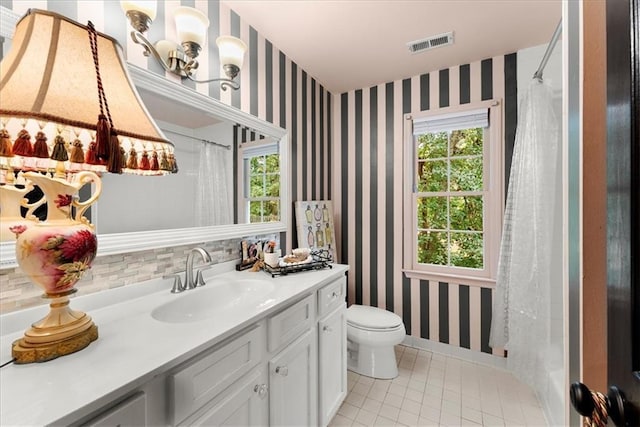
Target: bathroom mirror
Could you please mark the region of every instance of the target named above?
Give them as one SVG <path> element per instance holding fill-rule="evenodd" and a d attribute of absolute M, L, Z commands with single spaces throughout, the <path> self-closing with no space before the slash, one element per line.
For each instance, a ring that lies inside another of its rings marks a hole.
<path fill-rule="evenodd" d="M 179 171 L 177 175 L 152 177 L 103 174 L 103 193 L 91 215 L 91 220 L 96 224 L 98 235 L 98 256 L 249 236 L 278 233 L 286 230 L 289 217 L 288 170 L 288 138 L 285 130 L 195 91 L 181 84 L 133 65 L 129 64 L 130 75 L 149 111 L 165 134 L 175 145 Z M 247 152 L 258 156 L 275 155 L 279 170 L 277 193 L 271 195 L 271 202 L 277 205 L 277 214 L 258 217 L 250 211 L 248 200 L 250 176 L 243 170 L 248 163 Z M 219 207 L 224 199 L 228 205 L 215 219 L 208 214 L 203 218 L 196 218 L 202 202 L 197 200 L 203 185 L 216 184 L 220 179 L 208 180 L 198 177 L 202 159 L 206 155 L 230 166 L 224 175 L 226 193 L 222 196 L 214 194 L 213 207 Z M 0 264 L 4 269 L 15 265 L 15 242 L 3 242 L 0 246 Z M 216 147 L 214 152 L 203 151 L 205 146 L 209 149 Z"/>

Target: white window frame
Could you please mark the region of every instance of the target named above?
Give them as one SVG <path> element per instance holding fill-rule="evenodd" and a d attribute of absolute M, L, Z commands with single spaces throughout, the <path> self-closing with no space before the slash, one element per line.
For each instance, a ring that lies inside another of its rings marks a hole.
<path fill-rule="evenodd" d="M 239 188 L 242 188 L 242 194 L 240 195 L 241 205 L 239 211 L 244 213 L 246 223 L 250 223 L 250 202 L 255 201 L 271 201 L 275 200 L 279 202 L 279 213 L 282 217 L 281 196 L 275 197 L 249 197 L 251 181 L 250 172 L 250 159 L 254 157 L 275 154 L 279 154 L 279 147 L 277 142 L 249 142 L 242 144 L 239 155 L 240 167 L 240 174 L 241 178 Z M 280 162 L 280 170 L 278 176 L 278 180 L 280 183 L 280 194 L 282 191 L 282 165 Z M 259 222 L 264 224 L 264 221 Z M 264 173 L 263 176 L 268 174 Z"/>
<path fill-rule="evenodd" d="M 428 111 L 406 114 L 404 124 L 404 228 L 404 261 L 403 270 L 409 278 L 451 282 L 460 281 L 470 285 L 487 286 L 495 283 L 501 238 L 504 201 L 504 162 L 503 113 L 500 100 L 490 100 L 451 107 L 443 108 L 436 111 Z M 417 244 L 417 203 L 416 138 L 413 134 L 413 121 L 423 121 L 427 118 L 434 118 L 445 115 L 463 113 L 471 113 L 480 109 L 489 109 L 489 125 L 484 134 L 483 149 L 483 207 L 484 269 L 478 269 L 424 264 L 418 263 Z"/>

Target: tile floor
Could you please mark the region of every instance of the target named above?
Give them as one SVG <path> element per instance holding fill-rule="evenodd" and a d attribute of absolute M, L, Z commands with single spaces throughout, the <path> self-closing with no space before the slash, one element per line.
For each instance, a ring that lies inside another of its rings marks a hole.
<path fill-rule="evenodd" d="M 392 380 L 377 380 L 348 371 L 348 395 L 329 427 L 340 426 L 547 426 L 545 418 L 533 391 L 508 372 L 455 358 L 399 345 L 396 350 L 400 376 Z"/>

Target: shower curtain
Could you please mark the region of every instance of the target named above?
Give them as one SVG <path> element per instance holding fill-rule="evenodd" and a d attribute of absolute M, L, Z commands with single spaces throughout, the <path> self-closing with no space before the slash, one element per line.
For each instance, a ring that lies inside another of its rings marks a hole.
<path fill-rule="evenodd" d="M 229 150 L 224 147 L 218 146 L 208 142 L 203 142 L 200 151 L 196 194 L 195 217 L 195 226 L 223 225 L 233 223 L 233 198 L 232 180 L 230 167 L 232 160 Z"/>
<path fill-rule="evenodd" d="M 559 161 L 561 136 L 559 124 L 553 109 L 552 89 L 544 82 L 534 79 L 530 84 L 527 93 L 520 106 L 505 212 L 491 327 L 490 346 L 508 349 L 507 365 L 514 374 L 538 391 L 544 390 L 548 376 L 545 372 L 545 358 L 548 351 L 550 335 L 550 290 L 552 286 L 562 286 L 561 278 L 551 276 L 552 260 L 551 255 L 561 236 L 554 234 L 554 214 L 556 207 L 556 193 L 561 191 L 561 186 Z"/>

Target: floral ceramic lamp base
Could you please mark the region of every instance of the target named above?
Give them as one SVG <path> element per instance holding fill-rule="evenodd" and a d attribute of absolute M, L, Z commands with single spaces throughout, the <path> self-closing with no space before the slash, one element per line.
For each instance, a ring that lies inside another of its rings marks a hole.
<path fill-rule="evenodd" d="M 22 364 L 38 362 L 43 362 L 81 350 L 98 338 L 98 331 L 90 316 L 82 312 L 69 309 L 69 295 L 77 291 L 73 289 L 61 294 L 48 294 L 44 296 L 51 299 L 49 314 L 26 331 L 23 338 L 15 341 L 12 345 L 12 355 L 16 364 Z"/>
<path fill-rule="evenodd" d="M 47 202 L 47 220 L 41 223 L 34 219 L 11 229 L 17 234 L 16 249 L 16 258 L 21 268 L 37 286 L 45 291 L 44 297 L 50 299 L 50 312 L 46 317 L 35 323 L 25 333 L 24 337 L 14 342 L 12 348 L 12 354 L 16 363 L 20 364 L 46 361 L 81 350 L 98 338 L 97 328 L 93 323 L 91 317 L 80 311 L 71 310 L 69 306 L 69 296 L 76 292 L 74 287 L 95 258 L 97 250 L 97 240 L 93 225 L 83 215 L 86 209 L 97 200 L 101 190 L 101 179 L 92 172 L 85 171 L 77 174 L 73 182 L 32 172 L 24 173 L 25 178 L 31 181 L 41 189 Z M 80 188 L 89 182 L 93 182 L 95 190 L 92 196 L 84 202 L 79 202 L 76 196 Z"/>

